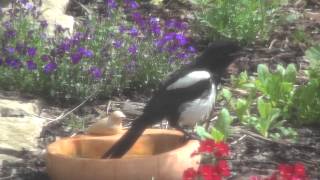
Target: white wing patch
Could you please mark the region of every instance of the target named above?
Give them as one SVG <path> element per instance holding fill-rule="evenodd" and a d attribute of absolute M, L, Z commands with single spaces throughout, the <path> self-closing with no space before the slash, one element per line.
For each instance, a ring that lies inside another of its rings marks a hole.
<path fill-rule="evenodd" d="M 180 117 L 178 121 L 180 126 L 187 126 L 191 127 L 195 125 L 198 122 L 203 122 L 208 119 L 210 115 L 215 103 L 216 93 L 216 89 L 214 85 L 214 83 L 210 92 L 208 96 L 190 101 L 183 104 L 181 106 L 179 110 L 183 109 L 183 110 L 180 115 Z"/>
<path fill-rule="evenodd" d="M 210 78 L 210 73 L 206 71 L 194 71 L 192 72 L 187 74 L 176 81 L 174 82 L 165 89 L 170 90 L 181 88 L 185 88 L 190 86 L 202 80 L 205 80 Z"/>

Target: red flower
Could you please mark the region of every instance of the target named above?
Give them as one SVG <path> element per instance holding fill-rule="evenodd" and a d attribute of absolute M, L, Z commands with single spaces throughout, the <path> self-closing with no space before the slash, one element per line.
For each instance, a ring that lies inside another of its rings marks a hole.
<path fill-rule="evenodd" d="M 219 158 L 228 156 L 229 154 L 229 148 L 228 144 L 227 144 L 223 142 L 219 142 L 215 144 L 215 149 L 214 153 L 215 157 Z"/>
<path fill-rule="evenodd" d="M 224 177 L 226 177 L 230 176 L 230 169 L 227 161 L 225 160 L 221 160 L 217 162 L 217 169 L 220 175 Z"/>
<path fill-rule="evenodd" d="M 285 164 L 280 164 L 278 167 L 279 172 L 280 176 L 286 179 L 291 177 L 293 172 L 293 167 L 291 165 Z"/>
<path fill-rule="evenodd" d="M 197 172 L 192 168 L 188 168 L 188 169 L 184 171 L 183 176 L 183 180 L 194 180 L 196 178 L 197 174 Z"/>
<path fill-rule="evenodd" d="M 204 140 L 200 142 L 200 147 L 198 148 L 198 152 L 201 153 L 211 153 L 213 150 L 215 146 L 215 144 L 214 140 L 208 139 Z"/>
<path fill-rule="evenodd" d="M 293 170 L 294 175 L 301 177 L 305 177 L 306 175 L 304 164 L 303 164 L 299 162 L 298 161 L 295 165 L 294 163 Z"/>
<path fill-rule="evenodd" d="M 221 178 L 217 170 L 214 165 L 210 164 L 203 164 L 201 165 L 200 165 L 198 170 L 199 174 L 203 177 L 204 180 L 221 180 Z"/>

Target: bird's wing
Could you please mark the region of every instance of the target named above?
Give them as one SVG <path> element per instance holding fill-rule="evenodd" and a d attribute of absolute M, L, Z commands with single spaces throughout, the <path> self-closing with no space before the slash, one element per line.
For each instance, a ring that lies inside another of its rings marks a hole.
<path fill-rule="evenodd" d="M 179 114 L 178 110 L 181 105 L 186 102 L 199 98 L 206 92 L 210 91 L 212 87 L 211 75 L 208 71 L 202 70 L 193 70 L 195 71 L 190 71 L 182 76 L 178 78 L 175 77 L 175 81 L 172 81 L 172 79 L 165 84 L 162 89 L 155 94 L 148 103 L 144 111 L 146 113 L 155 116 L 160 116 L 164 114 L 173 118 Z"/>

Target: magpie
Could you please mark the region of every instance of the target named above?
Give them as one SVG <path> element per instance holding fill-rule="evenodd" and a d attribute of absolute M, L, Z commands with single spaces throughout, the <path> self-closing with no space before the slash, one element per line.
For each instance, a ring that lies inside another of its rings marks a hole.
<path fill-rule="evenodd" d="M 179 130 L 186 134 L 182 127 L 193 127 L 197 122 L 201 123 L 208 119 L 212 111 L 215 102 L 217 86 L 220 82 L 221 77 L 226 69 L 232 62 L 235 58 L 235 53 L 241 49 L 236 42 L 230 41 L 221 41 L 212 43 L 207 47 L 201 55 L 197 57 L 195 61 L 170 74 L 168 78 L 161 83 L 158 89 L 146 105 L 141 116 L 134 120 L 131 126 L 125 134 L 101 157 L 104 158 L 120 158 L 131 148 L 147 127 L 155 124 L 165 119 L 168 121 L 170 126 Z"/>

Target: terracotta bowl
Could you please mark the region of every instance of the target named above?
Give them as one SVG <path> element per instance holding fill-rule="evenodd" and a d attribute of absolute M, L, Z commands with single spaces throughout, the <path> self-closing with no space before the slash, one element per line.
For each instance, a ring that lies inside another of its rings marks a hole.
<path fill-rule="evenodd" d="M 190 155 L 197 149 L 199 145 L 198 141 L 192 140 L 185 142 L 181 132 L 174 130 L 152 129 L 147 129 L 130 150 L 122 159 L 100 159 L 103 153 L 116 141 L 120 138 L 122 134 L 110 136 L 95 136 L 83 135 L 59 140 L 49 145 L 47 149 L 47 156 L 46 160 L 48 173 L 52 180 L 152 180 L 182 180 L 183 171 L 191 167 L 197 168 L 200 157 L 196 156 L 191 158 Z"/>

